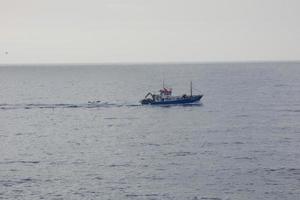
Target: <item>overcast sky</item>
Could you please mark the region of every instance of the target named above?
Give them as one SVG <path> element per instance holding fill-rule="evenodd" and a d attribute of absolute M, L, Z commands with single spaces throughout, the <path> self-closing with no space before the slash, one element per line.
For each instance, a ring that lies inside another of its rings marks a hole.
<path fill-rule="evenodd" d="M 0 0 L 0 63 L 32 63 L 51 62 L 58 63 L 69 62 L 73 63 L 82 62 L 100 63 L 113 62 L 194 62 L 239 61 L 284 60 L 300 60 L 300 0 L 294 0 Z"/>

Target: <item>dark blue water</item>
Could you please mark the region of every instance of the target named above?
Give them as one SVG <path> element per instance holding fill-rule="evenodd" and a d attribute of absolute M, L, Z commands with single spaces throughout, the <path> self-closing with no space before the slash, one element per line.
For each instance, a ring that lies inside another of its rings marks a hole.
<path fill-rule="evenodd" d="M 114 66 L 81 65 L 73 66 L 0 66 L 0 199 L 169 199 L 212 199 L 216 200 L 245 199 L 280 199 L 298 200 L 300 192 L 300 63 L 237 64 L 152 65 Z M 176 106 L 166 107 L 140 106 L 138 102 L 149 91 L 155 91 L 161 88 L 162 79 L 172 88 L 175 94 L 189 93 L 189 81 L 192 80 L 195 87 L 194 93 L 204 93 L 202 104 L 194 106 Z"/>

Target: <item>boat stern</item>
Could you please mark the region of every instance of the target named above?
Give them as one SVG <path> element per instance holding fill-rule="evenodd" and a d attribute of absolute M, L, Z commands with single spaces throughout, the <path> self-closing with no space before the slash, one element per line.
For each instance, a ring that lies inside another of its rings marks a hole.
<path fill-rule="evenodd" d="M 148 98 L 144 99 L 143 99 L 139 102 L 143 105 L 152 104 L 153 102 L 153 100 Z"/>

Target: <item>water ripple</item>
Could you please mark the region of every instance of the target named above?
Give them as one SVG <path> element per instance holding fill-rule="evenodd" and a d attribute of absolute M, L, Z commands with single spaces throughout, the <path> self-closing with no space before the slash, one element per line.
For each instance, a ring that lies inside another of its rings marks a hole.
<path fill-rule="evenodd" d="M 170 152 L 163 155 L 169 156 L 173 156 L 175 157 L 180 156 L 184 156 L 195 155 L 198 153 L 192 152 L 188 152 L 181 151 L 177 152 Z"/>
<path fill-rule="evenodd" d="M 8 161 L 0 162 L 0 164 L 38 164 L 41 162 L 39 161 L 27 161 L 22 160 L 18 161 Z"/>

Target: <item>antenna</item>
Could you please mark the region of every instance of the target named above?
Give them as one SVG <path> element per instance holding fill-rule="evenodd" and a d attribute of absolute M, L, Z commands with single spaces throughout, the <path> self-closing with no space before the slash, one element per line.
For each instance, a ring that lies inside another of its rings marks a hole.
<path fill-rule="evenodd" d="M 190 83 L 190 94 L 192 97 L 192 80 Z"/>

